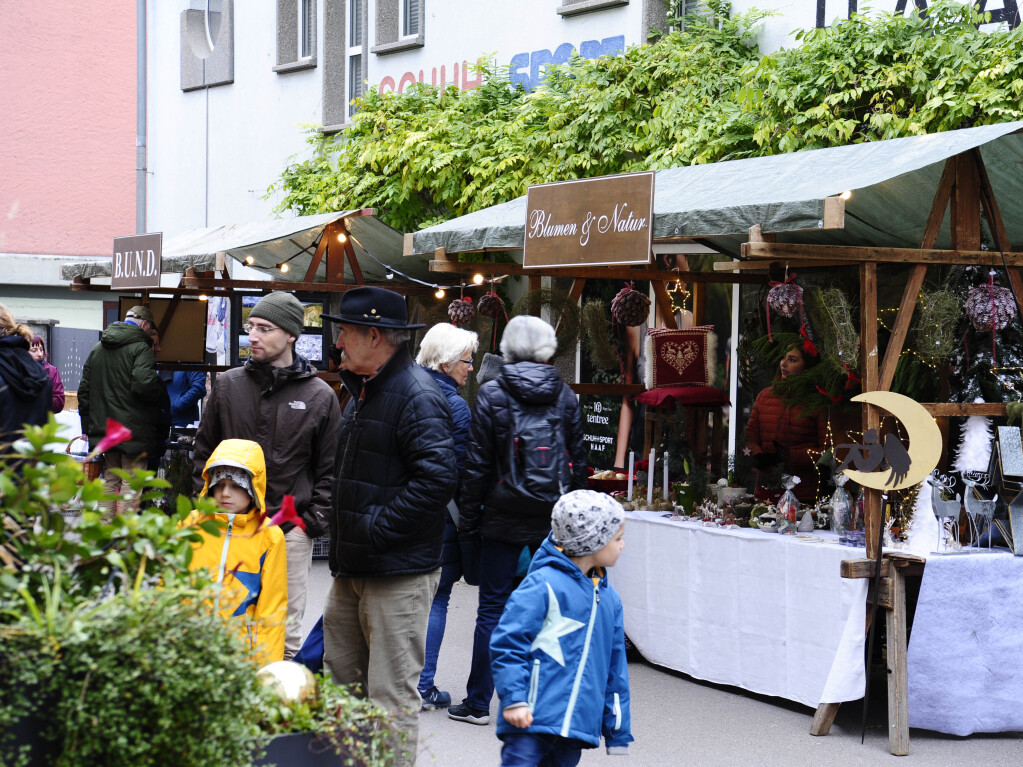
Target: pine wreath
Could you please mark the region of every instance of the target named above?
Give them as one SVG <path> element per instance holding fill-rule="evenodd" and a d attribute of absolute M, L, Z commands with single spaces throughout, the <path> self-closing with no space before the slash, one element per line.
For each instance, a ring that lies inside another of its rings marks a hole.
<path fill-rule="evenodd" d="M 616 369 L 620 366 L 619 354 L 611 340 L 611 335 L 605 306 L 599 299 L 590 299 L 583 304 L 581 311 L 581 321 L 584 337 L 591 362 L 595 367 L 607 370 Z"/>
<path fill-rule="evenodd" d="M 545 288 L 523 294 L 513 305 L 512 316 L 525 315 L 539 315 L 542 309 L 547 308 L 554 319 L 555 324 L 561 323 L 558 329 L 558 344 L 555 356 L 559 356 L 576 347 L 579 340 L 580 324 L 580 311 L 578 305 L 569 299 L 569 294 Z"/>

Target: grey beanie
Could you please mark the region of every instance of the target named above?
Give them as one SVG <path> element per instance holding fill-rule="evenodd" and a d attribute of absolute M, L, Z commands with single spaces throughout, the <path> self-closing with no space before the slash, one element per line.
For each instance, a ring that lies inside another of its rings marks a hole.
<path fill-rule="evenodd" d="M 569 556 L 584 556 L 598 552 L 612 540 L 624 522 L 624 510 L 620 503 L 605 493 L 585 489 L 573 491 L 562 496 L 554 505 L 551 519 L 553 540 Z"/>
<path fill-rule="evenodd" d="M 292 293 L 277 291 L 269 294 L 260 299 L 250 313 L 250 318 L 262 318 L 276 325 L 292 336 L 297 338 L 301 336 L 304 325 L 304 307 Z"/>

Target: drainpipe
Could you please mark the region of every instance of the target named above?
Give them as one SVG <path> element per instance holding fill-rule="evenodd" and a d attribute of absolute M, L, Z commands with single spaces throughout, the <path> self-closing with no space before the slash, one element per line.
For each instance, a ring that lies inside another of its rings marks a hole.
<path fill-rule="evenodd" d="M 146 232 L 147 186 L 147 148 L 146 144 L 147 126 L 147 9 L 147 0 L 137 0 L 137 113 L 136 146 L 136 229 L 139 234 Z"/>

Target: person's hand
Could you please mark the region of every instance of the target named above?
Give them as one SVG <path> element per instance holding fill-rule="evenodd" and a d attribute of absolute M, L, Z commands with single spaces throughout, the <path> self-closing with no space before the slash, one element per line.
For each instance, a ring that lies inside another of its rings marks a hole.
<path fill-rule="evenodd" d="M 507 708 L 503 710 L 503 716 L 508 723 L 518 728 L 527 728 L 532 724 L 533 716 L 528 706 L 523 705 L 511 708 Z"/>
<path fill-rule="evenodd" d="M 768 470 L 780 462 L 780 457 L 775 453 L 768 453 L 764 452 L 753 456 L 753 462 L 756 469 L 763 471 Z"/>

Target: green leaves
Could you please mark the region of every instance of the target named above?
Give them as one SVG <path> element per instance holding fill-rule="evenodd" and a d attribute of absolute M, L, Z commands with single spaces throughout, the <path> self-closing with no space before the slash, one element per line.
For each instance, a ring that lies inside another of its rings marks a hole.
<path fill-rule="evenodd" d="M 727 1 L 710 0 L 702 13 L 685 15 L 683 28 L 663 35 L 655 43 L 631 47 L 623 55 L 590 61 L 574 55 L 566 65 L 548 69 L 545 82 L 531 94 L 511 85 L 506 71 L 491 64 L 481 66 L 482 86 L 470 91 L 416 84 L 402 94 L 367 92 L 350 127 L 333 137 L 309 128 L 310 158 L 287 167 L 269 192 L 282 194 L 278 209 L 305 214 L 374 206 L 388 223 L 402 231 L 411 231 L 523 195 L 531 184 L 748 157 L 940 131 L 1023 118 L 1023 30 L 980 32 L 975 25 L 980 18 L 971 8 L 949 0 L 934 2 L 924 20 L 914 15 L 855 16 L 832 27 L 798 33 L 803 45 L 761 56 L 756 47 L 757 24 L 768 14 L 757 11 L 732 16 Z M 697 4 L 679 2 L 671 13 L 683 14 Z"/>

